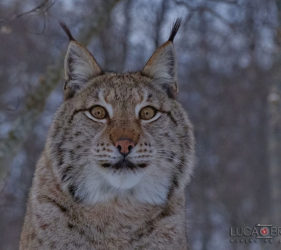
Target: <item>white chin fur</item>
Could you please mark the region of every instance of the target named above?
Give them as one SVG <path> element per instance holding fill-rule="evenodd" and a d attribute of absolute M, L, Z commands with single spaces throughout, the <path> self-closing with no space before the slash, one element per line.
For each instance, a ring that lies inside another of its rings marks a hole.
<path fill-rule="evenodd" d="M 152 169 L 140 169 L 135 172 L 126 171 L 114 172 L 110 169 L 101 169 L 94 171 L 98 169 L 91 167 L 84 169 L 84 174 L 81 178 L 81 185 L 78 186 L 78 192 L 80 196 L 84 198 L 84 202 L 88 204 L 94 204 L 100 202 L 106 202 L 112 199 L 117 198 L 135 199 L 143 203 L 147 203 L 155 205 L 164 203 L 166 199 L 167 193 L 169 188 L 170 178 L 169 179 L 170 174 L 164 171 L 161 173 Z"/>
<path fill-rule="evenodd" d="M 133 171 L 125 171 L 115 172 L 107 171 L 102 173 L 103 176 L 109 184 L 115 188 L 124 190 L 133 188 L 135 186 L 138 184 L 143 176 L 143 171 L 131 172 Z"/>

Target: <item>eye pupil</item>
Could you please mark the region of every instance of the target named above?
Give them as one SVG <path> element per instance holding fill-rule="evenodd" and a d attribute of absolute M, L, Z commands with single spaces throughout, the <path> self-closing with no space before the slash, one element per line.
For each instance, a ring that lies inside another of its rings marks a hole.
<path fill-rule="evenodd" d="M 145 107 L 140 111 L 139 115 L 140 119 L 145 120 L 149 120 L 153 118 L 156 114 L 157 112 L 155 108 L 148 106 L 146 107 Z"/>
<path fill-rule="evenodd" d="M 91 114 L 95 117 L 93 118 L 100 119 L 105 119 L 107 115 L 107 111 L 105 110 L 106 109 L 100 106 L 94 106 L 91 110 Z"/>

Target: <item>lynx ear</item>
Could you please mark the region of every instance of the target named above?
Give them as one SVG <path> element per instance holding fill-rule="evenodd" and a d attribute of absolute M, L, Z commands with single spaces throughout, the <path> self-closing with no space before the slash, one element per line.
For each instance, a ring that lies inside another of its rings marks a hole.
<path fill-rule="evenodd" d="M 64 24 L 60 24 L 68 36 L 70 40 L 64 62 L 65 80 L 64 91 L 65 89 L 65 100 L 75 95 L 78 91 L 84 87 L 89 79 L 96 76 L 101 74 L 102 71 L 95 59 L 88 50 L 75 40 L 71 34 L 69 30 Z"/>
<path fill-rule="evenodd" d="M 177 84 L 176 61 L 173 43 L 174 38 L 179 28 L 181 23 L 181 19 L 177 19 L 173 27 L 169 38 L 167 42 L 166 42 L 158 48 L 156 50 L 148 61 L 143 69 L 142 73 L 152 78 L 156 81 L 156 84 L 159 84 L 166 90 L 169 97 L 175 98 L 177 94 L 178 90 Z"/>

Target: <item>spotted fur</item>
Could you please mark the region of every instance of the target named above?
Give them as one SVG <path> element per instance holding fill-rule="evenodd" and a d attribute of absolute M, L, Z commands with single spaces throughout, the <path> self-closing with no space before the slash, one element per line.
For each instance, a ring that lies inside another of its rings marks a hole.
<path fill-rule="evenodd" d="M 45 148 L 37 165 L 29 198 L 23 231 L 21 236 L 20 249 L 98 249 L 102 250 L 125 249 L 187 249 L 185 198 L 184 190 L 190 179 L 193 167 L 194 143 L 192 127 L 184 110 L 168 91 L 175 89 L 176 83 L 172 41 L 168 41 L 155 52 L 142 71 L 134 73 L 103 73 L 90 53 L 82 46 L 71 39 L 66 58 L 66 73 L 65 100 L 58 110 L 49 131 Z M 127 156 L 125 163 L 114 142 L 121 136 L 131 138 L 135 145 Z M 146 106 L 153 106 L 157 111 L 156 118 L 146 121 L 141 120 L 138 116 L 140 110 Z M 107 109 L 108 117 L 102 121 L 91 116 L 90 110 L 94 105 L 99 105 Z M 173 29 L 173 39 L 178 27 Z"/>

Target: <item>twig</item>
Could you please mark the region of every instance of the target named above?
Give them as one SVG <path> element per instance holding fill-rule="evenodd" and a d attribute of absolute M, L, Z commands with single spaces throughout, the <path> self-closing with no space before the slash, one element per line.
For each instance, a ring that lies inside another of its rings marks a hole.
<path fill-rule="evenodd" d="M 53 0 L 44 0 L 44 1 L 39 4 L 39 5 L 35 7 L 30 10 L 17 14 L 16 14 L 9 18 L 4 18 L 0 19 L 0 24 L 3 23 L 8 23 L 14 21 L 14 20 L 33 13 L 38 12 L 42 14 L 46 13 L 55 3 L 57 1 Z"/>
<path fill-rule="evenodd" d="M 233 30 L 236 28 L 225 18 L 217 12 L 211 8 L 207 6 L 203 5 L 198 6 L 194 7 L 190 5 L 190 4 L 185 1 L 178 0 L 174 0 L 175 4 L 177 5 L 181 5 L 185 7 L 191 12 L 208 12 L 228 26 Z M 192 15 L 189 15 L 189 17 L 190 19 Z"/>
<path fill-rule="evenodd" d="M 154 41 L 155 47 L 156 49 L 160 44 L 160 33 L 163 22 L 165 18 L 166 13 L 168 8 L 168 1 L 164 0 L 162 0 L 161 6 L 159 11 L 156 16 L 155 31 L 155 37 Z"/>
<path fill-rule="evenodd" d="M 207 0 L 210 2 L 216 2 L 226 4 L 231 4 L 238 5 L 238 1 L 236 0 Z"/>
<path fill-rule="evenodd" d="M 32 130 L 45 107 L 46 102 L 49 96 L 60 81 L 62 74 L 62 65 L 64 54 L 62 54 L 55 66 L 51 66 L 47 67 L 45 75 L 40 78 L 36 88 L 29 92 L 25 98 L 25 103 L 21 114 L 14 123 L 6 138 L 0 141 L 0 192 L 4 186 L 5 182 L 9 173 L 9 165 L 12 159 L 21 148 L 23 144 Z M 111 12 L 114 7 L 121 0 L 115 0 L 110 3 L 107 3 L 104 11 L 100 12 L 96 23 L 93 28 L 93 21 L 89 21 L 90 25 L 85 28 L 79 37 L 81 42 L 86 45 L 90 42 L 92 37 L 100 33 L 104 27 L 107 18 L 109 18 Z"/>

